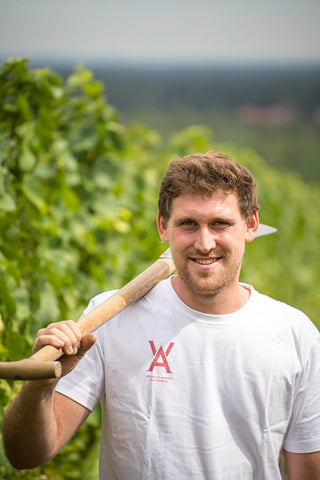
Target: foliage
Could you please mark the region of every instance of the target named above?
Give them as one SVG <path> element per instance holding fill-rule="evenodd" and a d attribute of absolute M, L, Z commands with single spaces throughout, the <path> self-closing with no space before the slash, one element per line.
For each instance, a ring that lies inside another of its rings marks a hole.
<path fill-rule="evenodd" d="M 160 253 L 159 240 L 145 205 L 155 196 L 150 193 L 158 183 L 157 172 L 148 154 L 157 148 L 158 137 L 155 133 L 136 127 L 126 132 L 118 121 L 116 112 L 107 102 L 103 92 L 103 85 L 94 79 L 92 73 L 80 66 L 71 74 L 64 84 L 59 76 L 49 70 L 30 71 L 25 60 L 12 59 L 3 65 L 0 74 L 0 273 L 1 292 L 0 303 L 1 320 L 0 329 L 1 340 L 0 361 L 16 360 L 29 356 L 34 335 L 40 327 L 63 318 L 78 318 L 90 297 L 105 289 L 116 288 L 136 274 L 143 264 Z M 74 464 L 79 464 L 90 445 L 95 443 L 98 432 L 88 424 L 77 438 L 81 448 L 73 448 Z M 5 406 L 16 392 L 17 384 L 1 381 L 0 388 L 1 416 Z M 65 463 L 63 478 L 76 478 L 72 468 L 69 474 L 70 455 L 67 451 L 57 462 Z M 0 466 L 1 479 L 7 474 L 8 466 Z M 53 472 L 49 464 L 41 469 L 41 473 Z M 33 478 L 40 478 L 38 470 Z"/>
<path fill-rule="evenodd" d="M 163 251 L 156 231 L 155 214 L 159 181 L 171 156 L 212 149 L 221 150 L 250 168 L 256 177 L 262 203 L 261 220 L 279 227 L 277 235 L 258 240 L 248 246 L 242 276 L 243 280 L 252 283 L 260 290 L 303 309 L 317 322 L 320 300 L 317 286 L 320 270 L 320 261 L 315 253 L 320 229 L 319 209 L 320 195 L 316 188 L 305 185 L 298 176 L 273 170 L 252 150 L 237 150 L 230 145 L 218 145 L 213 142 L 211 130 L 195 125 L 175 134 L 165 144 L 156 132 L 135 123 L 126 128 L 119 123 L 116 111 L 108 104 L 102 84 L 85 68 L 77 67 L 65 81 L 51 70 L 29 70 L 26 60 L 12 59 L 1 65 L 0 77 L 0 361 L 10 361 L 30 356 L 33 335 L 40 327 L 63 318 L 78 318 L 90 298 L 102 290 L 119 287 L 145 268 Z M 0 477 L 6 479 L 17 477 L 28 479 L 97 479 L 98 446 L 100 413 L 97 408 L 72 440 L 55 459 L 36 469 L 24 472 L 14 472 L 0 449 Z M 19 389 L 19 383 L 0 380 L 0 420 L 6 407 Z"/>

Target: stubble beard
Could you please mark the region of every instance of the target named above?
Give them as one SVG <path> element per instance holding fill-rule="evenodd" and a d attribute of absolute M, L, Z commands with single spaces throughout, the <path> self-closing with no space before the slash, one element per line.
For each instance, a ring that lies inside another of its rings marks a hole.
<path fill-rule="evenodd" d="M 223 272 L 201 271 L 196 275 L 191 273 L 188 268 L 181 265 L 176 265 L 178 275 L 179 275 L 182 281 L 189 291 L 194 295 L 207 297 L 210 296 L 216 296 L 224 290 L 228 290 L 230 286 L 238 281 L 242 261 L 239 261 L 232 266 L 227 256 L 226 258 L 219 260 L 226 264 Z"/>

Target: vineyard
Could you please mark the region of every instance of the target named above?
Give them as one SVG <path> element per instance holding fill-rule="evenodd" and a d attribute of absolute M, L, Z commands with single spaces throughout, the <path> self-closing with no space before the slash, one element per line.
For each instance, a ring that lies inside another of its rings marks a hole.
<path fill-rule="evenodd" d="M 320 296 L 319 292 L 320 260 L 317 253 L 320 229 L 320 192 L 316 185 L 306 184 L 297 173 L 278 171 L 250 148 L 237 148 L 229 143 L 217 144 L 209 127 L 189 126 L 172 134 L 164 140 L 159 132 L 138 124 L 122 125 L 117 110 L 107 102 L 107 87 L 87 69 L 78 66 L 66 79 L 49 69 L 30 69 L 26 60 L 10 59 L 1 66 L 0 79 L 0 361 L 12 361 L 30 356 L 33 338 L 37 330 L 48 323 L 67 318 L 78 319 L 91 297 L 104 290 L 120 287 L 152 263 L 166 248 L 160 244 L 155 221 L 159 182 L 173 156 L 213 149 L 222 151 L 249 168 L 256 178 L 261 205 L 261 221 L 277 227 L 279 233 L 255 241 L 247 247 L 241 279 L 254 285 L 260 291 L 304 310 L 319 328 Z M 86 480 L 97 479 L 100 413 L 98 408 L 70 442 L 55 459 L 34 470 L 18 472 L 12 469 L 0 447 L 0 478 Z M 0 422 L 5 409 L 20 387 L 20 383 L 0 380 Z"/>

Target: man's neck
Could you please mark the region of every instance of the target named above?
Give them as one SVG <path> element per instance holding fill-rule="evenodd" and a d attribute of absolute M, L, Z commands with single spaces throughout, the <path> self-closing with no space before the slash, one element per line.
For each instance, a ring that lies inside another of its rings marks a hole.
<path fill-rule="evenodd" d="M 250 290 L 246 287 L 238 283 L 230 287 L 222 289 L 214 294 L 195 294 L 188 289 L 182 287 L 181 283 L 182 281 L 178 276 L 172 277 L 172 286 L 179 298 L 189 307 L 200 312 L 213 315 L 221 315 L 233 313 L 238 310 L 249 300 L 250 294 Z"/>

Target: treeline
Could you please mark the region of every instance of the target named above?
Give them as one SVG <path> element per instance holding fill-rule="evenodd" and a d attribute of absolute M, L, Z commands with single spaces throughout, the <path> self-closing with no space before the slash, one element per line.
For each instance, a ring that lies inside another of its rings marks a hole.
<path fill-rule="evenodd" d="M 232 109 L 245 104 L 256 103 L 262 105 L 284 102 L 294 104 L 306 114 L 311 114 L 316 106 L 320 106 L 320 66 L 300 67 L 220 67 L 168 68 L 164 67 L 144 68 L 104 66 L 98 65 L 93 67 L 95 74 L 107 87 L 109 100 L 122 111 L 134 110 L 138 111 L 142 106 L 159 108 L 174 107 L 188 107 L 200 109 L 216 108 L 221 109 Z"/>
<path fill-rule="evenodd" d="M 159 241 L 155 221 L 159 181 L 173 156 L 213 149 L 222 151 L 249 168 L 256 177 L 262 206 L 261 221 L 278 227 L 278 234 L 259 239 L 248 245 L 241 280 L 254 284 L 257 289 L 304 310 L 319 328 L 320 295 L 318 285 L 320 262 L 317 252 L 320 229 L 320 194 L 318 189 L 303 182 L 298 176 L 289 173 L 283 174 L 272 168 L 253 150 L 215 141 L 210 128 L 194 126 L 172 133 L 165 141 L 156 130 L 136 124 L 124 126 L 119 122 L 117 110 L 107 101 L 103 84 L 88 69 L 76 68 L 66 79 L 49 69 L 30 69 L 26 61 L 12 59 L 1 65 L 0 75 L 0 361 L 13 361 L 30 355 L 33 337 L 38 328 L 50 322 L 68 318 L 77 319 L 91 297 L 105 289 L 118 288 L 154 261 L 165 248 Z M 97 478 L 98 450 L 100 417 L 98 409 L 58 456 L 43 466 L 27 472 L 13 471 L 0 448 L 0 477 L 8 480 L 13 478 L 67 480 L 89 480 Z M 0 380 L 0 424 L 4 410 L 19 388 L 19 382 Z"/>

